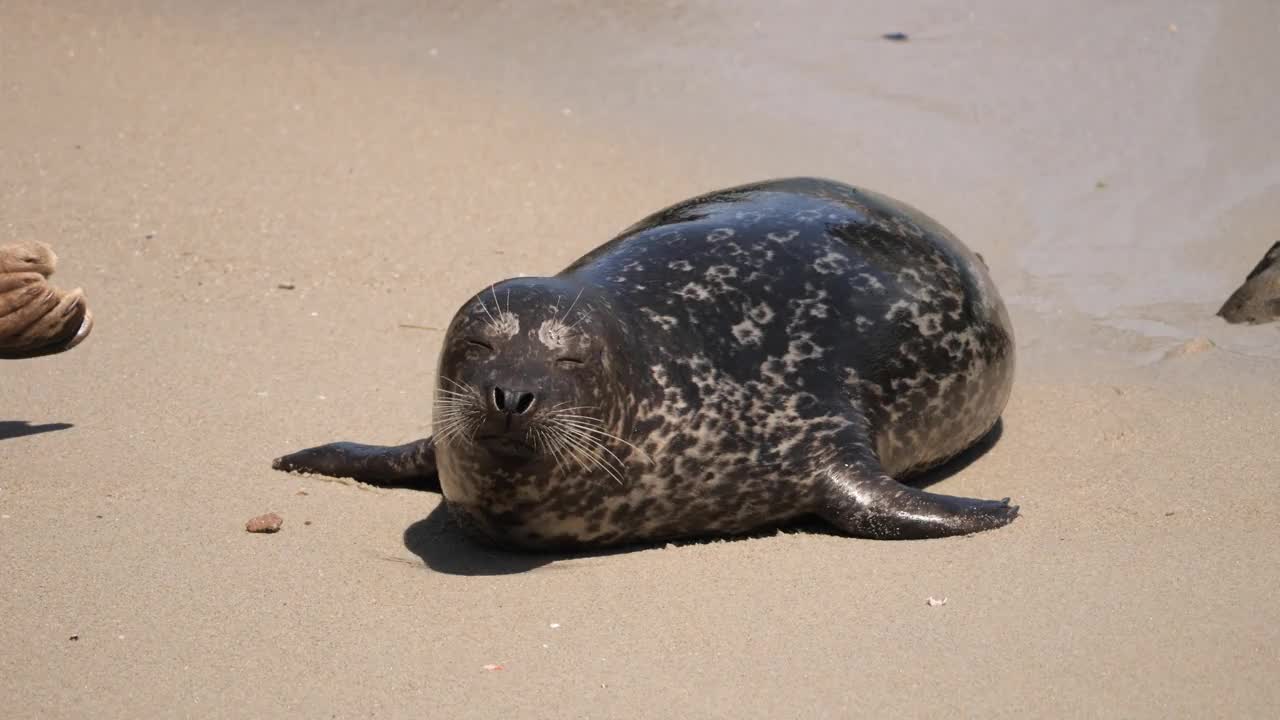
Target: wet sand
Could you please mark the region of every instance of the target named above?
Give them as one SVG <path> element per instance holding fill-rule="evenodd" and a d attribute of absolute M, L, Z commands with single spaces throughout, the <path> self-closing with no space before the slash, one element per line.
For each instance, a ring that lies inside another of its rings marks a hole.
<path fill-rule="evenodd" d="M 1273 151 L 1280 10 L 1269 3 L 1089 3 L 1053 11 L 1007 1 L 921 5 L 817 3 L 779 13 L 765 2 L 631 7 L 618 3 L 375 4 L 277 2 L 212 9 L 197 3 L 12 3 L 0 9 L 0 243 L 39 238 L 59 251 L 59 285 L 85 287 L 97 318 L 94 336 L 66 356 L 0 364 L 0 704 L 6 717 L 358 717 L 777 717 L 790 715 L 1273 717 L 1279 704 L 1280 477 L 1280 325 L 1230 328 L 1212 314 L 1275 240 L 1280 223 L 1280 158 Z M 393 444 L 429 434 L 439 329 L 472 291 L 504 276 L 550 274 L 648 212 L 703 190 L 792 173 L 829 176 L 882 191 L 926 210 L 986 257 L 1015 319 L 1020 375 L 996 445 L 934 486 L 946 494 L 1015 498 L 1024 513 L 1011 527 L 969 538 L 887 544 L 806 532 L 577 557 L 508 555 L 476 549 L 447 524 L 438 496 L 273 473 L 272 456 L 338 438 Z M 269 510 L 286 518 L 277 535 L 247 535 L 243 522 Z M 1212 340 L 1209 350 L 1179 352 L 1198 337 Z"/>

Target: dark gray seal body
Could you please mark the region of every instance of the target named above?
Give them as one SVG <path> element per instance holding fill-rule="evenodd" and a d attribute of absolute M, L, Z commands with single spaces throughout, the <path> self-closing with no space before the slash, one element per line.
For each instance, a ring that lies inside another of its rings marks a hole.
<path fill-rule="evenodd" d="M 274 466 L 396 485 L 435 473 L 450 511 L 468 530 L 499 545 L 529 548 L 587 547 L 746 532 L 814 514 L 850 535 L 877 538 L 925 538 L 970 533 L 1008 524 L 1018 513 L 1009 503 L 930 494 L 894 480 L 943 462 L 973 444 L 994 427 L 1010 395 L 1015 353 L 1008 316 L 981 260 L 940 225 L 912 208 L 880 195 L 831 181 L 801 178 L 746 185 L 701 196 L 652 215 L 549 278 L 518 278 L 485 289 L 460 308 L 445 335 L 438 371 L 433 437 L 393 449 L 340 442 L 280 457 Z"/>

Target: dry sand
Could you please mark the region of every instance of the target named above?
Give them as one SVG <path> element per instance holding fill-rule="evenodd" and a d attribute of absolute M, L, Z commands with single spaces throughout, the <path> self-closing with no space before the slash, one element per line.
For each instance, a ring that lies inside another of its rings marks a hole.
<path fill-rule="evenodd" d="M 68 355 L 0 366 L 0 715 L 7 717 L 723 717 L 848 716 L 1275 717 L 1280 707 L 1280 445 L 1280 327 L 1229 328 L 1211 315 L 1279 233 L 1280 5 L 1270 2 L 1025 3 L 1021 2 L 813 3 L 776 12 L 774 3 L 431 3 L 42 3 L 0 5 L 0 242 L 44 239 L 62 256 L 61 285 L 85 287 L 99 320 L 94 336 Z M 502 276 L 551 273 L 649 211 L 699 191 L 775 175 L 821 174 L 879 189 L 927 210 L 987 257 L 1013 314 L 1019 338 L 1020 377 L 996 447 L 935 487 L 945 493 L 1016 498 L 1024 516 L 1007 529 L 962 539 L 888 544 L 806 532 L 573 558 L 504 555 L 475 549 L 446 524 L 437 496 L 273 473 L 267 463 L 280 452 L 337 439 L 392 443 L 426 435 L 439 333 L 399 325 L 443 326 L 467 294 Z M 279 534 L 246 534 L 245 520 L 272 510 L 286 519 Z M 890 30 L 910 33 L 907 44 L 880 40 Z"/>

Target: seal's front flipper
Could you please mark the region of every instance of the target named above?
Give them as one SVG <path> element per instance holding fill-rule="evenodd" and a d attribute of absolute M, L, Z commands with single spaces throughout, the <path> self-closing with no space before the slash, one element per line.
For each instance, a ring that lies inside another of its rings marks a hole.
<path fill-rule="evenodd" d="M 274 469 L 293 472 L 307 472 L 336 477 L 348 477 L 377 486 L 415 489 L 440 492 L 436 463 L 434 442 L 430 437 L 399 446 L 384 446 L 366 445 L 348 442 L 338 442 L 303 450 L 275 459 L 272 464 Z"/>
<path fill-rule="evenodd" d="M 900 484 L 886 474 L 876 464 L 869 467 L 854 465 L 840 466 L 822 480 L 823 493 L 817 514 L 849 535 L 878 539 L 921 539 L 970 534 L 1003 526 L 1013 521 L 1018 513 L 1018 507 L 1010 505 L 1007 498 L 1000 501 L 974 499 L 934 494 Z"/>

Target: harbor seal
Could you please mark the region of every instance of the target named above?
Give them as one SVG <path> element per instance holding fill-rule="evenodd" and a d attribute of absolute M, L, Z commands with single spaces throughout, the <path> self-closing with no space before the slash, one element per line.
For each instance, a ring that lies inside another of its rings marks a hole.
<path fill-rule="evenodd" d="M 1014 370 L 1014 342 L 1007 313 L 982 261 L 937 222 L 891 198 L 829 180 L 792 178 L 740 186 L 700 196 L 653 214 L 551 277 L 508 279 L 482 290 L 459 309 L 444 335 L 435 388 L 432 437 L 392 448 L 339 442 L 278 457 L 274 468 L 344 476 L 383 485 L 409 485 L 435 477 L 452 516 L 470 533 L 498 546 L 529 549 L 571 549 L 744 533 L 815 515 L 849 536 L 912 540 L 966 534 L 1006 525 L 1019 513 L 1009 502 L 936 495 L 897 481 L 965 451 L 994 427 L 1009 397 Z"/>
<path fill-rule="evenodd" d="M 57 256 L 48 245 L 37 241 L 0 246 L 0 359 L 25 359 L 63 352 L 76 346 L 88 336 L 93 326 L 93 317 L 87 306 L 83 291 L 78 288 L 68 292 L 53 287 L 45 280 L 53 273 L 57 263 Z"/>

